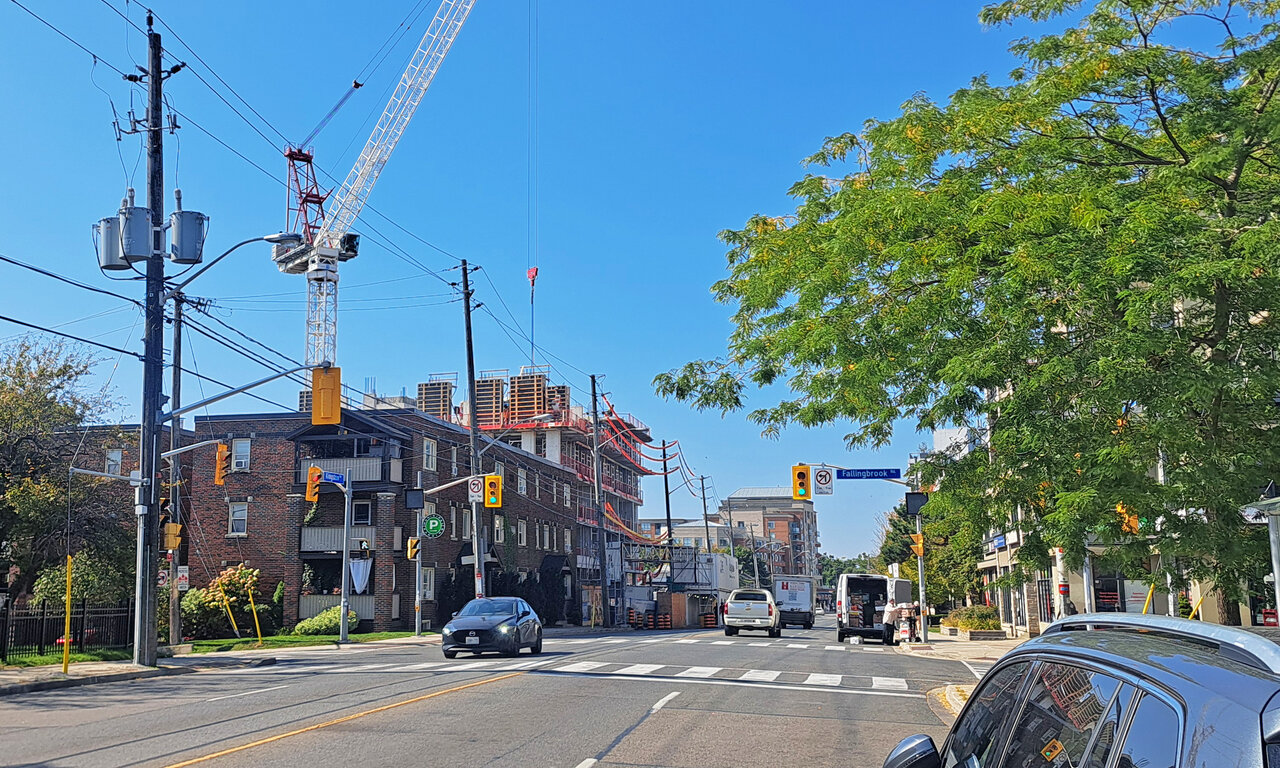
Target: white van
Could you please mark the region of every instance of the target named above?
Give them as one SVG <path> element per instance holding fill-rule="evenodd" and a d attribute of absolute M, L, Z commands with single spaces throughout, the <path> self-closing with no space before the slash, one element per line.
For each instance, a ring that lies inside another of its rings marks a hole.
<path fill-rule="evenodd" d="M 841 573 L 837 581 L 836 597 L 837 641 L 841 642 L 850 635 L 883 640 L 886 636 L 882 618 L 886 603 L 891 600 L 896 604 L 910 603 L 912 599 L 912 585 L 909 580 L 884 576 L 876 574 Z"/>

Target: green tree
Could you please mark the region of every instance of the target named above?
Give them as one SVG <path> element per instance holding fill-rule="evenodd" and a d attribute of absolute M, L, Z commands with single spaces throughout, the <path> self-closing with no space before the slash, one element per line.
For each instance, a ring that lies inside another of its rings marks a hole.
<path fill-rule="evenodd" d="M 810 173 L 792 187 L 798 208 L 789 216 L 757 216 L 722 237 L 729 246 L 729 275 L 713 287 L 717 300 L 737 306 L 726 357 L 689 363 L 656 378 L 657 391 L 705 408 L 741 409 L 747 387 L 787 382 L 792 396 L 749 414 L 771 436 L 792 423 L 808 427 L 850 421 L 849 446 L 884 446 L 901 418 L 924 430 L 958 424 L 985 429 L 989 449 L 948 459 L 939 498 L 979 500 L 965 512 L 970 529 L 1021 527 L 1023 569 L 1043 568 L 1054 545 L 1077 567 L 1090 539 L 1136 558 L 1156 547 L 1186 570 L 1171 574 L 1212 580 L 1233 605 L 1266 540 L 1238 514 L 1280 466 L 1280 441 L 1273 439 L 1280 336 L 1280 226 L 1273 213 L 1280 188 L 1277 5 L 1264 0 L 1219 3 L 1203 0 L 1010 0 L 985 7 L 980 16 L 989 25 L 1055 19 L 1067 29 L 1012 44 L 1021 64 L 1002 85 L 981 76 L 943 102 L 913 95 L 898 116 L 828 140 L 809 163 L 835 174 Z M 1148 521 L 1139 537 L 1124 532 L 1117 503 Z"/>
<path fill-rule="evenodd" d="M 743 546 L 734 546 L 734 553 L 739 565 L 739 580 L 742 585 L 754 585 L 756 570 L 758 568 L 760 587 L 769 587 L 772 583 L 767 559 L 758 551 L 755 555 L 755 565 L 753 566 L 751 548 Z"/>
<path fill-rule="evenodd" d="M 85 549 L 75 554 L 72 560 L 72 605 L 82 600 L 92 603 L 117 603 L 128 599 L 134 591 L 134 577 L 132 568 L 122 568 L 117 558 L 104 558 L 92 550 Z M 66 587 L 66 566 L 64 561 L 57 565 L 44 568 L 36 580 L 33 591 L 35 600 L 42 601 L 61 607 L 65 601 Z"/>
<path fill-rule="evenodd" d="M 82 445 L 83 426 L 104 413 L 111 403 L 86 387 L 95 360 L 81 350 L 58 342 L 40 343 L 25 337 L 0 348 L 0 545 L 0 566 L 16 565 L 20 571 L 15 589 L 28 592 L 43 569 L 64 564 L 69 534 L 72 553 L 91 547 L 98 561 L 111 563 L 131 573 L 130 532 L 124 526 L 133 520 L 125 498 L 100 491 L 106 481 L 78 479 L 71 484 L 71 499 L 68 503 L 67 467 Z"/>

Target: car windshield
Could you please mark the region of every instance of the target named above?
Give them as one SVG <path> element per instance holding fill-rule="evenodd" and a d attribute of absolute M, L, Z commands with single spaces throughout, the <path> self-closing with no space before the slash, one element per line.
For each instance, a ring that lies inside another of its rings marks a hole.
<path fill-rule="evenodd" d="M 478 599 L 470 602 L 459 612 L 458 616 L 508 615 L 515 614 L 515 602 L 511 600 Z"/>

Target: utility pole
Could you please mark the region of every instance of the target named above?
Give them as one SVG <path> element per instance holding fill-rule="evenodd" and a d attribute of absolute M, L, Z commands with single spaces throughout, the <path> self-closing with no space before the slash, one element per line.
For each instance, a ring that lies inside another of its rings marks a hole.
<path fill-rule="evenodd" d="M 137 569 L 135 587 L 134 663 L 143 666 L 156 666 L 156 584 L 158 513 L 159 419 L 163 370 L 163 310 L 162 295 L 164 286 L 163 211 L 163 137 L 161 117 L 163 73 L 161 36 L 152 29 L 152 16 L 148 14 L 149 67 L 146 76 L 148 87 L 148 105 L 146 119 L 148 198 L 152 228 L 151 251 L 146 258 L 146 271 L 143 387 L 140 420 L 140 484 L 135 501 L 137 524 Z"/>
<path fill-rule="evenodd" d="M 349 602 L 350 588 L 350 531 L 353 509 L 351 483 L 351 467 L 345 469 L 343 485 L 341 486 L 344 496 L 344 508 L 341 593 L 340 600 L 340 619 L 339 642 L 344 643 L 349 642 L 348 629 Z"/>
<path fill-rule="evenodd" d="M 181 402 L 181 342 L 183 311 L 183 295 L 179 293 L 174 295 L 171 396 L 169 405 L 171 410 L 179 409 Z M 169 551 L 169 645 L 175 646 L 181 643 L 182 635 L 181 630 L 180 593 L 177 579 L 181 547 L 180 543 L 178 548 Z M 171 522 L 182 523 L 181 498 L 182 481 L 181 464 L 178 454 L 170 457 L 170 490 Z M 170 424 L 170 451 L 179 449 L 181 441 L 181 416 L 173 418 Z"/>
<path fill-rule="evenodd" d="M 751 537 L 751 545 L 750 550 L 754 576 L 754 587 L 759 589 L 760 583 L 758 565 L 758 560 L 756 554 L 756 546 L 754 528 L 754 522 L 749 525 Z"/>
<path fill-rule="evenodd" d="M 668 464 L 668 445 L 665 439 L 662 446 L 663 454 L 663 474 L 665 511 L 667 540 L 668 581 L 669 589 L 674 580 L 674 547 L 673 526 L 671 514 L 669 481 Z"/>
<path fill-rule="evenodd" d="M 708 555 L 712 553 L 714 549 L 710 534 L 705 482 L 706 476 L 700 476 L 701 491 L 702 499 L 704 527 L 706 538 L 707 549 Z"/>
<path fill-rule="evenodd" d="M 476 396 L 476 380 L 471 316 L 472 306 L 472 291 L 469 284 L 469 268 L 467 262 L 464 258 L 461 263 L 468 382 L 469 392 L 468 396 L 470 453 L 470 476 L 482 476 Z M 480 549 L 481 538 L 480 534 L 478 501 L 471 501 L 471 542 L 473 551 L 475 582 L 474 597 L 481 598 L 485 597 L 484 566 Z"/>
<path fill-rule="evenodd" d="M 600 448 L 597 383 L 597 377 L 592 373 L 591 378 L 592 402 L 593 465 L 593 489 L 597 520 L 599 531 L 598 547 L 601 605 L 604 628 L 611 628 L 613 624 L 612 611 L 608 601 L 608 582 L 606 521 L 604 513 L 604 502 L 602 486 L 602 460 Z"/>

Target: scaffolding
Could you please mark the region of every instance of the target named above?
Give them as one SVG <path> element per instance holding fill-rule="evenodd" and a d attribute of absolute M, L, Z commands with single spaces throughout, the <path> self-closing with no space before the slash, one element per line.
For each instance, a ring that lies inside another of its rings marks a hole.
<path fill-rule="evenodd" d="M 523 366 L 519 374 L 510 378 L 510 392 L 508 400 L 508 417 L 511 424 L 519 424 L 541 415 L 548 413 L 548 383 L 549 366 Z"/>
<path fill-rule="evenodd" d="M 453 397 L 457 381 L 457 373 L 433 374 L 429 376 L 428 381 L 419 383 L 417 388 L 416 409 L 431 416 L 448 421 L 453 421 Z"/>

